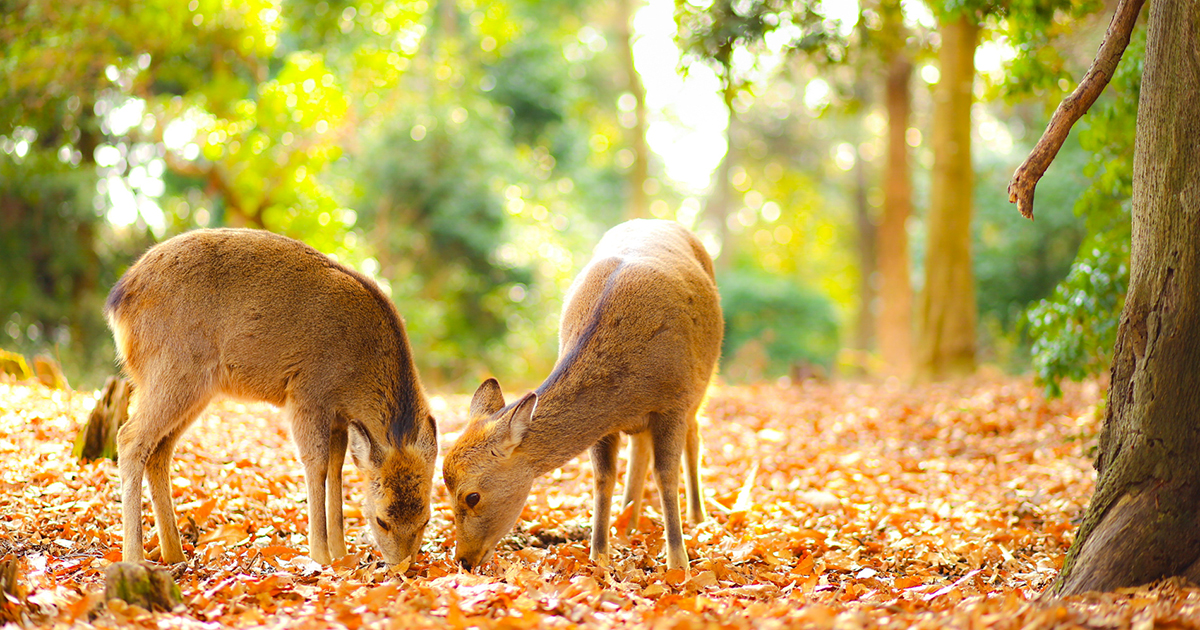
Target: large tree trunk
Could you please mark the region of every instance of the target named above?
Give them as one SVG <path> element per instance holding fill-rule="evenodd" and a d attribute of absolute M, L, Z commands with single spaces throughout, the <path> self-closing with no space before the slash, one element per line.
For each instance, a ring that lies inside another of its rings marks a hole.
<path fill-rule="evenodd" d="M 942 25 L 939 58 L 941 77 L 934 91 L 934 118 L 932 136 L 934 159 L 925 269 L 925 283 L 920 310 L 921 334 L 917 351 L 917 376 L 926 381 L 974 372 L 977 311 L 970 250 L 973 176 L 970 147 L 972 91 L 974 76 L 974 54 L 978 37 L 978 26 L 966 16 Z"/>
<path fill-rule="evenodd" d="M 905 377 L 911 373 L 913 349 L 912 297 L 907 230 L 907 220 L 911 213 L 911 187 L 907 133 L 911 110 L 910 87 L 912 63 L 901 53 L 890 63 L 886 80 L 885 103 L 888 119 L 883 211 L 876 234 L 876 260 L 879 276 L 878 290 L 880 306 L 876 321 L 878 346 L 885 370 L 890 374 Z"/>
<path fill-rule="evenodd" d="M 1097 461 L 1098 485 L 1054 590 L 1062 595 L 1132 586 L 1173 574 L 1200 579 L 1200 436 L 1200 214 L 1200 62 L 1195 53 L 1200 17 L 1200 0 L 1150 3 L 1149 27 L 1138 113 L 1134 168 L 1130 289 L 1121 316 L 1111 372 L 1111 383 Z"/>
<path fill-rule="evenodd" d="M 646 91 L 635 65 L 633 51 L 634 40 L 632 23 L 637 7 L 641 6 L 640 0 L 618 0 L 615 20 L 621 47 L 622 62 L 626 76 L 626 89 L 635 97 L 634 124 L 629 131 L 629 141 L 634 157 L 627 180 L 629 188 L 629 197 L 626 217 L 631 218 L 649 218 L 649 197 L 645 189 L 649 174 L 649 150 L 646 139 L 648 124 L 648 114 L 646 104 Z"/>

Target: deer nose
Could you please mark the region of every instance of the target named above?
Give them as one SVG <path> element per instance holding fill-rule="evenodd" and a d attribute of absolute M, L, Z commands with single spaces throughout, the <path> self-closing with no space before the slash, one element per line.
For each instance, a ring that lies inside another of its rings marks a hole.
<path fill-rule="evenodd" d="M 469 571 L 472 569 L 470 561 L 466 557 L 461 557 L 457 560 L 464 570 Z"/>

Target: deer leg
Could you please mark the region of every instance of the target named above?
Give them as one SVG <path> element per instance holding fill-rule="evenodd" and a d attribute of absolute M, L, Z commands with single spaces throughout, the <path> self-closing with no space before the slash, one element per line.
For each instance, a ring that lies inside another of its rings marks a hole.
<path fill-rule="evenodd" d="M 681 417 L 668 417 L 657 415 L 652 419 L 651 427 L 653 444 L 653 470 L 661 501 L 667 545 L 667 569 L 688 569 L 688 556 L 684 546 L 679 505 L 679 480 L 681 457 L 686 430 Z"/>
<path fill-rule="evenodd" d="M 343 505 L 343 469 L 348 439 L 346 426 L 333 427 L 330 434 L 329 461 L 326 482 L 326 520 L 329 550 L 332 558 L 336 559 L 347 555 L 344 532 Z"/>
<path fill-rule="evenodd" d="M 689 519 L 692 524 L 699 524 L 706 519 L 700 476 L 701 442 L 698 423 L 696 417 L 698 408 L 689 413 L 684 448 L 685 482 Z"/>
<path fill-rule="evenodd" d="M 149 489 L 160 545 L 162 562 L 169 564 L 185 562 L 174 508 L 170 483 L 170 467 L 176 442 L 190 422 L 184 424 L 162 438 L 147 460 L 144 473 Z"/>
<path fill-rule="evenodd" d="M 118 468 L 120 473 L 123 534 L 122 557 L 125 562 L 141 562 L 144 556 L 142 522 L 142 479 L 147 478 L 155 508 L 165 562 L 183 561 L 170 493 L 169 464 L 175 440 L 208 404 L 211 394 L 195 388 L 173 386 L 165 387 L 152 383 L 139 388 L 138 408 L 118 432 Z"/>
<path fill-rule="evenodd" d="M 630 435 L 630 442 L 628 452 L 628 465 L 624 488 L 622 504 L 623 508 L 632 505 L 631 514 L 626 527 L 626 534 L 632 534 L 637 528 L 640 516 L 642 499 L 644 494 L 644 485 L 652 454 L 652 443 L 650 431 L 643 432 Z"/>
<path fill-rule="evenodd" d="M 600 439 L 590 450 L 594 479 L 594 507 L 592 523 L 592 540 L 590 558 L 598 564 L 607 565 L 609 556 L 609 536 L 611 503 L 617 475 L 616 465 L 619 448 L 620 433 L 612 433 Z"/>
<path fill-rule="evenodd" d="M 328 566 L 332 561 L 328 539 L 326 482 L 330 465 L 331 454 L 330 447 L 332 418 L 325 419 L 321 412 L 313 409 L 296 407 L 289 404 L 292 432 L 304 470 L 307 495 L 309 521 L 308 525 L 309 555 L 316 562 Z"/>

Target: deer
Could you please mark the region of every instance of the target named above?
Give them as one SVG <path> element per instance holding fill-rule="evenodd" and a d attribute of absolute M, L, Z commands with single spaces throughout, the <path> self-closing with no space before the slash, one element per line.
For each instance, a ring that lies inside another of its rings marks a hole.
<path fill-rule="evenodd" d="M 443 475 L 452 506 L 456 532 L 456 561 L 468 571 L 490 559 L 498 541 L 515 526 L 535 480 L 588 450 L 595 476 L 590 558 L 600 566 L 608 565 L 610 516 L 621 433 L 630 435 L 623 503 L 632 513 L 627 530 L 636 528 L 647 470 L 653 462 L 653 475 L 661 496 L 669 569 L 687 569 L 688 559 L 683 540 L 678 488 L 682 455 L 689 518 L 695 525 L 706 519 L 699 475 L 701 444 L 697 416 L 720 355 L 724 326 L 712 260 L 697 237 L 678 223 L 662 220 L 633 220 L 609 229 L 596 246 L 592 258 L 570 286 L 564 299 L 559 332 L 559 356 L 550 374 L 538 388 L 506 406 L 498 380 L 488 379 L 476 390 L 468 407 L 468 423 L 443 460 Z"/>
<path fill-rule="evenodd" d="M 164 564 L 185 562 L 172 500 L 169 470 L 175 444 L 216 396 L 266 402 L 283 410 L 302 464 L 307 492 L 309 557 L 323 565 L 347 554 L 343 520 L 342 471 L 347 450 L 368 483 L 362 512 L 385 563 L 396 564 L 417 554 L 431 513 L 432 482 L 437 454 L 437 426 L 413 360 L 402 319 L 374 281 L 296 240 L 261 230 L 237 229 L 195 229 L 148 249 L 123 275 L 109 293 L 104 309 L 122 365 L 134 386 L 136 406 L 117 434 L 123 529 L 122 557 L 129 563 L 143 560 L 142 479 L 147 481 Z"/>

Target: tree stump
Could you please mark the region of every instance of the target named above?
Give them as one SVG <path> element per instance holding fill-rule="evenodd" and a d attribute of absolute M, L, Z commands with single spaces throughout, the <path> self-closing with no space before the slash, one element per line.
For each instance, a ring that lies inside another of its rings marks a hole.
<path fill-rule="evenodd" d="M 120 599 L 128 604 L 138 606 L 147 610 L 171 611 L 183 602 L 181 592 L 169 570 L 141 564 L 118 562 L 110 565 L 105 571 L 105 600 Z"/>
<path fill-rule="evenodd" d="M 25 359 L 21 354 L 8 351 L 0 350 L 0 374 L 7 374 L 19 381 L 29 379 L 33 377 L 33 373 L 30 369 Z"/>
<path fill-rule="evenodd" d="M 58 362 L 48 355 L 42 354 L 34 357 L 34 372 L 38 380 L 47 387 L 54 389 L 69 389 L 69 384 Z"/>
<path fill-rule="evenodd" d="M 15 555 L 11 554 L 0 560 L 0 623 L 20 622 L 22 618 L 22 613 L 26 608 L 25 590 L 20 584 L 18 578 L 18 560 Z"/>
<path fill-rule="evenodd" d="M 75 457 L 85 460 L 92 460 L 102 458 L 117 459 L 117 451 L 116 440 L 119 428 L 128 419 L 128 409 L 131 387 L 127 380 L 114 377 L 109 377 L 104 388 L 103 393 L 91 413 L 84 429 L 78 434 L 72 453 Z"/>

